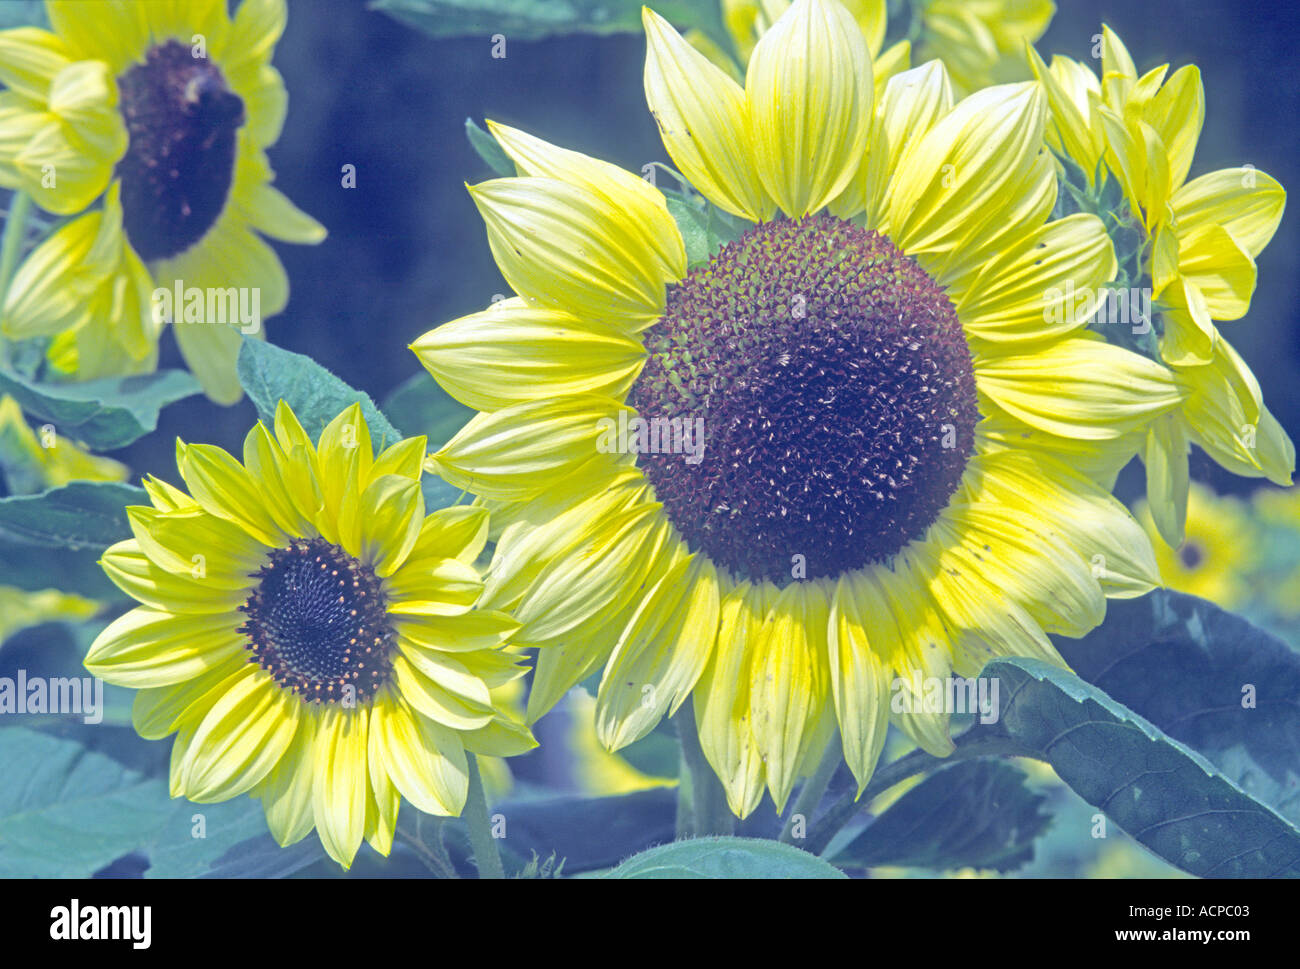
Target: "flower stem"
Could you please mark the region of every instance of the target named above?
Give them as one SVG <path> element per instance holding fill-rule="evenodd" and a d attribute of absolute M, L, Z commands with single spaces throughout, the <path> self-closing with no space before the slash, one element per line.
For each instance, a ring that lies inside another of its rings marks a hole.
<path fill-rule="evenodd" d="M 688 819 L 690 830 L 678 832 L 698 837 L 712 835 L 729 835 L 734 832 L 735 818 L 727 804 L 725 792 L 704 755 L 697 733 L 692 705 L 688 703 L 680 708 L 673 721 L 677 728 L 684 765 L 688 768 L 679 791 L 679 822 Z"/>
<path fill-rule="evenodd" d="M 790 845 L 794 842 L 794 831 L 797 818 L 803 817 L 806 826 L 810 821 L 842 760 L 838 730 L 833 735 L 814 773 L 803 786 L 787 818 L 779 840 Z"/>
<path fill-rule="evenodd" d="M 15 191 L 11 197 L 9 211 L 6 216 L 2 239 L 0 239 L 0 308 L 2 308 L 18 259 L 26 229 L 27 219 L 31 204 L 31 197 L 24 192 Z"/>
<path fill-rule="evenodd" d="M 497 845 L 491 831 L 491 825 L 486 797 L 475 754 L 468 754 L 469 788 L 464 814 L 475 862 L 480 878 L 500 879 L 505 877 L 504 870 Z"/>

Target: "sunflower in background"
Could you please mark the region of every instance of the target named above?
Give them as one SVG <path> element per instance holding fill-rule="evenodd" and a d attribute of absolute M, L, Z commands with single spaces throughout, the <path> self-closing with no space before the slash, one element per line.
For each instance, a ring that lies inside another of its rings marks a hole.
<path fill-rule="evenodd" d="M 0 181 L 51 213 L 74 217 L 36 248 L 19 267 L 4 298 L 0 327 L 9 339 L 52 338 L 47 359 L 55 374 L 78 380 L 154 371 L 161 328 L 167 321 L 153 304 L 154 290 L 240 290 L 256 294 L 259 319 L 279 313 L 288 300 L 288 280 L 277 255 L 261 236 L 310 245 L 323 241 L 326 231 L 275 188 L 265 150 L 279 138 L 288 106 L 283 80 L 270 62 L 287 17 L 284 0 L 243 0 L 231 19 L 224 0 L 156 2 L 46 0 L 51 31 L 28 26 L 0 32 Z M 241 326 L 189 320 L 173 308 L 176 341 L 187 364 L 212 400 L 232 404 L 243 395 L 234 373 Z"/>
<path fill-rule="evenodd" d="M 475 562 L 487 539 L 487 512 L 463 505 L 426 514 L 420 484 L 425 438 L 397 441 L 375 456 L 362 411 L 355 404 L 332 421 L 314 443 L 282 402 L 271 432 L 259 422 L 246 437 L 242 464 L 217 446 L 177 443 L 177 461 L 189 494 L 153 478 L 144 481 L 153 505 L 127 509 L 134 537 L 107 549 L 101 562 L 110 579 L 141 604 L 109 625 L 90 647 L 85 667 L 108 682 L 137 689 L 132 722 L 148 740 L 173 735 L 170 794 L 207 804 L 249 793 L 263 802 L 271 832 L 282 846 L 297 842 L 316 828 L 329 856 L 348 868 L 363 839 L 387 856 L 393 840 L 401 797 L 429 815 L 459 815 L 466 801 L 473 754 L 511 756 L 536 746 L 528 730 L 501 707 L 492 693 L 525 672 L 503 647 L 519 626 L 505 614 L 473 608 L 483 587 Z"/>
<path fill-rule="evenodd" d="M 1193 482 L 1189 488 L 1186 524 L 1183 541 L 1177 548 L 1171 548 L 1162 541 L 1157 541 L 1158 534 L 1148 502 L 1140 501 L 1135 509 L 1135 515 L 1151 537 L 1162 579 L 1169 588 L 1207 599 L 1226 609 L 1238 609 L 1249 597 L 1249 576 L 1258 564 L 1259 543 L 1247 508 L 1237 499 L 1217 495 L 1205 485 Z"/>
<path fill-rule="evenodd" d="M 586 675 L 604 666 L 596 704 L 596 732 L 611 751 L 636 741 L 692 697 L 700 741 L 736 815 L 749 815 L 767 790 L 782 809 L 797 778 L 840 750 L 862 786 L 872 774 L 890 719 L 932 754 L 951 752 L 947 715 L 891 702 L 920 676 L 974 675 L 993 655 L 1027 655 L 1061 663 L 1046 633 L 1081 635 L 1101 621 L 1108 596 L 1138 596 L 1159 582 L 1148 540 L 1125 509 L 1096 484 L 1059 461 L 986 440 L 979 420 L 997 412 L 1009 426 L 1041 425 L 1095 441 L 1111 441 L 1178 405 L 1183 394 L 1166 368 L 1079 331 L 1085 320 L 1046 326 L 1042 293 L 1067 285 L 1092 291 L 1114 277 L 1115 257 L 1101 221 L 1087 214 L 1049 223 L 1057 182 L 1042 145 L 1046 101 L 1033 83 L 990 88 L 955 104 L 947 71 L 939 61 L 892 77 L 874 106 L 870 51 L 850 11 L 832 0 L 798 0 L 760 38 L 743 88 L 648 10 L 647 97 L 675 165 L 713 204 L 754 224 L 737 239 L 692 268 L 662 194 L 629 172 L 498 124 L 491 129 L 520 174 L 472 187 L 497 265 L 518 296 L 425 334 L 412 349 L 450 395 L 482 412 L 430 459 L 430 469 L 487 501 L 499 541 L 483 604 L 512 611 L 523 624 L 517 644 L 540 647 L 527 713 L 534 721 Z"/>
<path fill-rule="evenodd" d="M 29 426 L 17 402 L 8 394 L 0 396 L 0 494 L 9 496 L 33 494 L 77 480 L 92 481 L 124 481 L 129 469 L 115 460 L 90 454 L 71 441 L 41 429 L 40 435 Z M 94 615 L 100 607 L 95 601 L 51 588 L 33 591 L 0 584 L 0 643 L 19 630 L 47 622 L 84 620 Z"/>
<path fill-rule="evenodd" d="M 884 0 L 844 0 L 862 33 L 873 61 L 878 92 L 888 78 L 916 63 L 937 59 L 943 61 L 956 94 L 963 95 L 983 87 L 1028 78 L 1022 54 L 1024 42 L 1035 43 L 1048 28 L 1056 9 L 1052 0 L 908 0 L 904 3 L 888 3 Z M 686 40 L 738 79 L 743 81 L 743 69 L 763 33 L 788 9 L 792 0 L 722 0 L 723 20 L 740 60 L 740 70 L 726 52 L 700 30 L 687 31 Z M 891 18 L 900 26 L 905 23 L 906 36 L 885 47 L 886 34 Z"/>
<path fill-rule="evenodd" d="M 1285 191 L 1274 178 L 1251 167 L 1220 170 L 1187 180 L 1204 118 L 1204 92 L 1198 68 L 1185 65 L 1166 80 L 1167 63 L 1139 77 L 1132 58 L 1118 36 L 1105 26 L 1100 37 L 1101 79 L 1086 65 L 1058 55 L 1048 68 L 1031 48 L 1028 53 L 1034 71 L 1045 87 L 1052 112 L 1047 143 L 1070 164 L 1065 173 L 1076 208 L 1102 213 L 1116 242 L 1127 292 L 1150 291 L 1155 331 L 1140 347 L 1172 369 L 1187 394 L 1184 404 L 1156 418 L 1123 446 L 1111 449 L 1110 476 L 1136 452 L 1146 464 L 1148 506 L 1161 536 L 1172 548 L 1182 544 L 1189 500 L 1188 449 L 1196 443 L 1226 470 L 1288 486 L 1295 466 L 1295 445 L 1265 405 L 1258 381 L 1215 323 L 1238 320 L 1247 313 L 1256 283 L 1256 259 L 1275 233 L 1285 208 Z M 1109 339 L 1126 338 L 1114 323 L 1098 328 Z M 1077 451 L 1077 443 L 1058 440 L 1048 446 Z"/>

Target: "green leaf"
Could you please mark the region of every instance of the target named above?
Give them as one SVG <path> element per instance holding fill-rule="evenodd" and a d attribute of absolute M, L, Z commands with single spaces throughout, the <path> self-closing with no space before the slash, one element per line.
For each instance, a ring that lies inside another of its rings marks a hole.
<path fill-rule="evenodd" d="M 725 244 L 739 238 L 744 230 L 742 222 L 712 205 L 699 196 L 689 196 L 673 190 L 663 190 L 668 210 L 676 222 L 684 241 L 689 267 L 693 268 L 705 264 Z"/>
<path fill-rule="evenodd" d="M 222 874 L 267 868 L 273 861 L 265 847 L 266 826 L 261 804 L 247 797 L 208 806 L 168 797 L 167 782 L 72 740 L 21 727 L 0 728 L 0 762 L 5 765 L 6 783 L 0 786 L 0 877 L 86 877 L 127 855 L 141 854 L 149 877 L 187 877 L 212 873 L 215 865 Z M 303 864 L 309 864 L 319 853 L 319 845 Z M 279 858 L 281 868 L 291 859 Z"/>
<path fill-rule="evenodd" d="M 581 33 L 608 34 L 642 32 L 641 0 L 375 0 L 370 7 L 435 37 L 444 37 L 480 34 L 486 38 L 499 33 L 510 39 L 532 40 L 560 34 Z M 717 0 L 657 0 L 654 9 L 681 29 L 699 28 L 729 47 Z"/>
<path fill-rule="evenodd" d="M 376 452 L 403 439 L 404 435 L 395 427 L 367 394 L 350 386 L 308 357 L 275 347 L 263 341 L 245 338 L 236 367 L 242 386 L 257 408 L 260 419 L 269 426 L 273 423 L 275 409 L 281 398 L 292 408 L 309 436 L 316 439 L 327 424 L 352 403 L 360 403 Z M 420 480 L 427 511 L 454 504 L 460 499 L 462 492 L 426 470 Z M 419 408 L 405 398 L 398 398 L 398 404 L 405 409 L 411 425 L 421 420 Z M 412 427 L 413 436 L 428 432 Z M 429 377 L 427 383 L 437 385 Z"/>
<path fill-rule="evenodd" d="M 472 118 L 466 118 L 465 127 L 469 142 L 479 156 L 495 174 L 501 177 L 512 177 L 517 174 L 516 168 L 495 138 L 476 124 Z"/>
<path fill-rule="evenodd" d="M 115 598 L 121 595 L 105 576 L 96 562 L 105 548 L 131 536 L 125 513 L 127 505 L 148 504 L 147 494 L 139 487 L 109 482 L 76 482 L 38 494 L 0 499 L 0 585 L 11 585 L 28 590 L 53 588 L 99 598 Z"/>
<path fill-rule="evenodd" d="M 1009 764 L 991 760 L 962 761 L 935 773 L 905 793 L 830 861 L 842 867 L 864 868 L 885 865 L 946 869 L 970 867 L 1004 872 L 1016 869 L 1033 858 L 1035 839 L 1046 831 L 1051 818 L 1040 810 L 1046 798 L 1025 787 L 1026 774 Z"/>
<path fill-rule="evenodd" d="M 379 410 L 368 394 L 353 388 L 308 357 L 279 348 L 260 340 L 245 338 L 237 363 L 237 372 L 242 386 L 257 408 L 260 419 L 270 427 L 273 423 L 276 407 L 282 399 L 291 407 L 308 435 L 315 441 L 330 422 L 353 403 L 360 403 L 376 451 L 398 442 L 402 436 Z"/>
<path fill-rule="evenodd" d="M 1300 655 L 1279 639 L 1207 601 L 1167 590 L 1158 590 L 1138 599 L 1109 602 L 1106 622 L 1081 640 L 1057 639 L 1058 649 L 1077 674 L 1181 742 L 1203 755 L 1238 786 L 1300 827 Z"/>
<path fill-rule="evenodd" d="M 65 384 L 37 383 L 11 372 L 0 372 L 0 392 L 11 394 L 24 410 L 38 419 L 54 424 L 61 435 L 82 442 L 93 450 L 108 451 L 123 448 L 156 429 L 159 412 L 167 405 L 201 392 L 200 384 L 189 374 L 178 370 L 163 370 L 152 374 Z"/>
<path fill-rule="evenodd" d="M 792 846 L 771 840 L 730 837 L 707 837 L 680 841 L 653 848 L 628 859 L 604 877 L 614 878 L 657 879 L 768 879 L 840 879 L 848 877 L 823 860 Z"/>
<path fill-rule="evenodd" d="M 1300 876 L 1300 830 L 1266 804 L 1254 798 L 1205 758 L 1073 673 L 1039 661 L 1017 658 L 992 660 L 980 675 L 997 679 L 1002 703 L 997 722 L 976 725 L 965 738 L 1007 740 L 1018 753 L 1047 761 L 1066 784 L 1154 853 L 1194 875 L 1221 877 Z M 1166 688 L 1177 693 L 1180 688 L 1176 670 L 1167 670 L 1162 678 Z"/>

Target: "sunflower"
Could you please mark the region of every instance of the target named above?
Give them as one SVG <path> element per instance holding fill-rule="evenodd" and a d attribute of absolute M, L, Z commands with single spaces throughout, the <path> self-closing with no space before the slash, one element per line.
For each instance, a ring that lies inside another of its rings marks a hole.
<path fill-rule="evenodd" d="M 1104 26 L 1100 41 L 1102 78 L 1082 63 L 1056 56 L 1049 67 L 1030 49 L 1031 65 L 1047 91 L 1051 112 L 1048 143 L 1069 165 L 1074 206 L 1087 210 L 1111 209 L 1106 221 L 1121 253 L 1128 294 L 1144 294 L 1153 311 L 1150 355 L 1169 366 L 1189 393 L 1181 406 L 1155 419 L 1124 447 L 1112 452 L 1111 470 L 1138 451 L 1146 464 L 1149 507 L 1162 536 L 1173 548 L 1181 545 L 1188 498 L 1187 449 L 1194 442 L 1230 472 L 1289 485 L 1295 464 L 1294 444 L 1263 402 L 1261 388 L 1248 366 L 1219 330 L 1215 321 L 1237 321 L 1248 312 L 1257 277 L 1255 260 L 1275 233 L 1285 208 L 1285 191 L 1275 178 L 1252 167 L 1218 170 L 1187 181 L 1204 117 L 1204 93 L 1198 68 L 1188 64 L 1166 79 L 1167 63 L 1140 76 L 1120 37 Z M 1125 338 L 1121 330 L 1109 325 L 1100 329 L 1111 339 Z"/>
<path fill-rule="evenodd" d="M 915 43 L 917 61 L 942 60 L 949 72 L 951 82 L 958 93 L 967 93 L 995 83 L 1017 80 L 1027 76 L 1022 53 L 1023 44 L 1039 40 L 1056 12 L 1053 0 L 910 0 L 906 36 L 885 48 L 889 14 L 887 0 L 845 0 L 844 6 L 850 11 L 865 39 L 872 59 L 878 89 L 890 76 L 910 66 Z M 722 0 L 723 22 L 742 64 L 746 64 L 762 34 L 790 7 L 790 0 Z M 734 62 L 713 40 L 699 30 L 688 31 L 685 38 L 722 67 L 735 74 Z"/>
<path fill-rule="evenodd" d="M 190 495 L 155 478 L 144 481 L 152 505 L 127 509 L 134 538 L 108 548 L 101 562 L 110 579 L 142 604 L 110 624 L 91 646 L 85 667 L 110 682 L 138 689 L 132 719 L 140 735 L 155 740 L 176 733 L 171 759 L 170 794 L 206 804 L 248 793 L 262 800 L 271 832 L 282 846 L 296 842 L 316 828 L 329 856 L 348 867 L 364 837 L 382 855 L 391 849 L 401 796 L 426 814 L 458 815 L 467 798 L 467 753 L 507 756 L 534 746 L 529 730 L 500 711 L 489 693 L 524 672 L 502 647 L 519 626 L 501 612 L 472 610 L 483 586 L 475 562 L 487 537 L 487 512 L 462 505 L 426 514 L 420 484 L 425 438 L 403 439 L 374 457 L 368 428 L 356 404 L 331 421 L 314 445 L 287 405 L 279 404 L 273 434 L 259 422 L 245 438 L 243 465 L 218 447 L 178 442 L 178 467 Z"/>
<path fill-rule="evenodd" d="M 1100 221 L 1088 214 L 1048 223 L 1057 184 L 1041 143 L 1046 101 L 1033 83 L 993 87 L 954 104 L 946 69 L 937 61 L 892 77 L 874 107 L 870 54 L 849 10 L 829 0 L 797 0 L 758 41 L 743 89 L 648 10 L 647 97 L 674 163 L 713 204 L 753 224 L 741 235 L 692 268 L 663 195 L 631 173 L 497 124 L 492 130 L 520 174 L 471 187 L 498 266 L 517 296 L 428 332 L 412 348 L 448 393 L 481 412 L 429 460 L 432 468 L 490 505 L 498 542 L 483 600 L 524 623 L 517 642 L 539 648 L 527 714 L 535 721 L 572 685 L 602 665 L 595 728 L 609 750 L 634 742 L 693 695 L 699 739 L 736 815 L 748 815 L 768 789 L 779 809 L 838 729 L 844 757 L 863 786 L 874 768 L 890 716 L 917 744 L 939 755 L 952 751 L 947 715 L 906 703 L 914 676 L 974 675 L 992 655 L 1028 655 L 1061 662 L 1045 633 L 1082 634 L 1102 620 L 1107 596 L 1138 596 L 1159 581 L 1148 541 L 1128 512 L 1098 485 L 1060 461 L 985 439 L 980 418 L 995 413 L 1011 428 L 1026 418 L 1090 440 L 1110 440 L 1176 406 L 1183 394 L 1164 367 L 1080 331 L 1084 321 L 1045 325 L 1044 293 L 1096 289 L 1115 273 L 1113 250 Z"/>
<path fill-rule="evenodd" d="M 0 396 L 0 494 L 8 496 L 33 494 L 77 480 L 104 481 L 123 481 L 127 475 L 127 467 L 112 459 L 90 454 L 72 442 L 57 435 L 49 425 L 41 428 L 39 437 L 28 424 L 17 401 L 7 394 Z M 0 644 L 19 630 L 47 622 L 86 620 L 99 610 L 97 602 L 52 588 L 34 591 L 0 584 Z"/>
<path fill-rule="evenodd" d="M 18 269 L 3 303 L 2 332 L 11 338 L 53 337 L 47 355 L 54 372 L 79 379 L 150 372 L 156 368 L 161 327 L 172 320 L 182 357 L 214 401 L 233 404 L 242 394 L 234 372 L 241 331 L 260 332 L 261 318 L 279 313 L 288 301 L 288 280 L 277 255 L 258 233 L 287 242 L 319 244 L 326 230 L 276 190 L 265 150 L 278 139 L 286 116 L 287 93 L 270 57 L 287 21 L 284 0 L 243 0 L 232 20 L 225 1 L 155 2 L 46 0 L 51 31 L 28 26 L 0 32 L 0 179 L 0 185 L 25 194 L 50 213 L 74 217 L 36 248 Z M 157 297 L 181 292 L 185 308 Z"/>
<path fill-rule="evenodd" d="M 1161 542 L 1147 502 L 1139 502 L 1135 509 L 1136 516 L 1151 537 L 1163 582 L 1170 588 L 1210 600 L 1227 609 L 1239 608 L 1248 596 L 1247 577 L 1259 566 L 1259 546 L 1254 525 L 1241 502 L 1231 497 L 1220 497 L 1204 485 L 1193 482 L 1189 489 L 1185 535 L 1182 544 L 1173 550 Z"/>

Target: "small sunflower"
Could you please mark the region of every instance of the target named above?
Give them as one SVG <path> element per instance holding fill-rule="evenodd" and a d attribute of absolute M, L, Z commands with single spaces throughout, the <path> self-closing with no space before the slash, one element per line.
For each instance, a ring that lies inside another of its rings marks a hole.
<path fill-rule="evenodd" d="M 712 203 L 753 224 L 737 239 L 692 267 L 662 194 L 631 173 L 497 124 L 492 129 L 520 174 L 471 187 L 498 266 L 518 296 L 429 332 L 413 348 L 447 392 L 481 413 L 429 460 L 434 470 L 488 502 L 499 538 L 484 603 L 517 611 L 521 644 L 540 647 L 527 710 L 533 720 L 603 663 L 595 727 L 610 750 L 636 741 L 692 696 L 702 746 L 738 815 L 751 813 L 767 787 L 779 808 L 838 728 L 845 757 L 861 785 L 872 774 L 890 716 L 925 750 L 951 752 L 947 714 L 890 707 L 913 676 L 974 675 L 991 655 L 1030 655 L 1061 662 L 1045 633 L 1082 634 L 1102 620 L 1107 596 L 1137 596 L 1159 582 L 1149 544 L 1137 523 L 1105 490 L 1059 461 L 985 439 L 980 418 L 995 413 L 1011 428 L 1032 421 L 1097 442 L 1113 439 L 1177 405 L 1183 394 L 1165 368 L 1067 325 L 1045 324 L 1044 293 L 1066 286 L 1094 290 L 1113 276 L 1116 260 L 1102 223 L 1088 214 L 1049 223 L 1057 182 L 1042 143 L 1046 101 L 1034 83 L 993 87 L 954 104 L 947 72 L 938 61 L 892 77 L 874 108 L 870 52 L 850 12 L 830 0 L 797 0 L 756 44 L 743 88 L 648 10 L 647 98 L 675 164 Z"/>
<path fill-rule="evenodd" d="M 53 337 L 48 356 L 54 371 L 78 379 L 149 372 L 156 369 L 160 329 L 170 318 L 181 353 L 209 396 L 220 403 L 234 403 L 242 394 L 234 371 L 241 329 L 260 332 L 261 319 L 284 310 L 289 286 L 283 266 L 262 235 L 288 242 L 319 244 L 327 232 L 276 189 L 265 150 L 279 138 L 288 105 L 282 78 L 270 62 L 287 17 L 284 0 L 242 0 L 232 20 L 225 0 L 157 2 L 46 0 L 51 31 L 25 26 L 0 33 L 0 185 L 27 194 L 49 212 L 73 218 L 32 251 L 15 275 L 3 304 L 3 333 L 11 338 Z M 155 292 L 175 293 L 178 286 L 184 295 L 196 289 L 215 310 L 214 292 L 224 301 L 216 319 L 190 319 L 180 307 L 155 300 Z M 238 291 L 246 317 L 236 318 L 227 293 Z"/>
<path fill-rule="evenodd" d="M 426 814 L 458 815 L 467 798 L 467 753 L 509 756 L 535 746 L 527 729 L 504 714 L 489 693 L 524 672 L 502 647 L 519 626 L 500 612 L 472 610 L 483 586 L 474 563 L 487 540 L 488 518 L 484 510 L 459 505 L 426 515 L 420 484 L 425 438 L 401 440 L 374 457 L 366 422 L 355 404 L 330 423 L 314 445 L 287 405 L 279 404 L 272 434 L 259 422 L 246 437 L 243 465 L 219 447 L 178 442 L 178 467 L 190 495 L 154 478 L 144 481 L 153 505 L 127 509 L 134 537 L 107 550 L 101 563 L 111 580 L 142 604 L 106 627 L 84 661 L 92 674 L 137 690 L 132 719 L 140 735 L 155 740 L 173 734 L 170 794 L 206 804 L 249 793 L 262 800 L 271 832 L 282 846 L 296 842 L 316 828 L 330 856 L 347 868 L 364 838 L 382 855 L 390 851 L 401 796 Z"/>
<path fill-rule="evenodd" d="M 1220 497 L 1207 487 L 1194 481 L 1189 488 L 1186 525 L 1183 542 L 1174 550 L 1160 540 L 1147 502 L 1140 502 L 1135 509 L 1136 516 L 1151 537 L 1162 579 L 1169 588 L 1207 599 L 1227 609 L 1238 608 L 1247 598 L 1246 578 L 1258 564 L 1259 543 L 1253 537 L 1254 526 L 1241 501 L 1228 497 Z"/>
<path fill-rule="evenodd" d="M 1056 56 L 1049 67 L 1030 49 L 1033 69 L 1045 87 L 1051 108 L 1048 142 L 1060 156 L 1073 160 L 1082 183 L 1073 190 L 1085 210 L 1105 197 L 1108 185 L 1118 185 L 1122 201 L 1119 214 L 1106 217 L 1122 255 L 1129 293 L 1149 293 L 1156 332 L 1152 353 L 1171 368 L 1188 393 L 1183 405 L 1157 418 L 1115 454 L 1112 470 L 1137 451 L 1147 466 L 1149 507 L 1162 536 L 1173 547 L 1181 545 L 1188 498 L 1187 449 L 1194 442 L 1230 472 L 1289 485 L 1295 465 L 1295 446 L 1264 403 L 1260 386 L 1246 363 L 1219 330 L 1215 321 L 1235 321 L 1246 315 L 1256 283 L 1256 258 L 1272 238 L 1284 212 L 1286 194 L 1276 179 L 1252 167 L 1218 170 L 1187 181 L 1204 118 L 1204 91 L 1197 67 L 1185 65 L 1166 80 L 1167 63 L 1139 77 L 1130 54 L 1118 36 L 1104 26 L 1100 41 L 1103 77 L 1075 60 Z M 1111 338 L 1122 335 L 1110 325 L 1101 329 Z"/>
<path fill-rule="evenodd" d="M 1056 13 L 1053 0 L 909 0 L 906 36 L 885 48 L 890 6 L 885 0 L 844 0 L 862 33 L 872 56 L 878 90 L 891 75 L 910 67 L 915 49 L 917 63 L 940 59 L 947 69 L 954 89 L 961 95 L 992 84 L 1021 80 L 1029 75 L 1023 62 L 1023 44 L 1038 41 Z M 788 9 L 792 0 L 722 0 L 723 21 L 743 65 L 747 62 L 763 33 Z M 697 29 L 688 32 L 685 38 L 718 64 L 735 74 L 732 59 L 713 41 Z"/>

